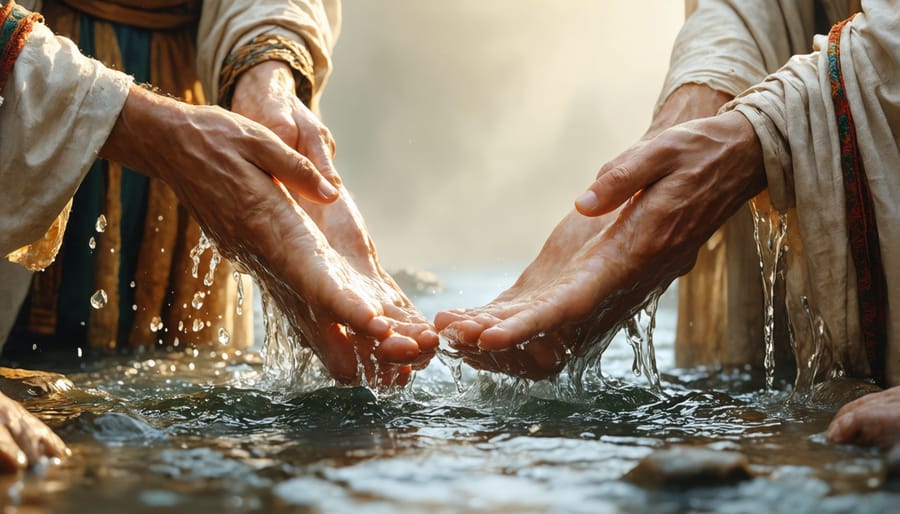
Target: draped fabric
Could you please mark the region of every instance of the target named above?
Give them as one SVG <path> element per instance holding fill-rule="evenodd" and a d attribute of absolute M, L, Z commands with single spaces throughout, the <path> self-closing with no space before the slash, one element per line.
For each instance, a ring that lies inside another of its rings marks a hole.
<path fill-rule="evenodd" d="M 92 348 L 111 350 L 121 345 L 147 347 L 159 344 L 209 344 L 217 341 L 219 330 L 224 330 L 233 344 L 243 346 L 252 343 L 250 307 L 237 316 L 237 289 L 231 265 L 223 260 L 211 275 L 212 285 L 206 285 L 211 250 L 203 256 L 195 278 L 190 252 L 200 239 L 200 230 L 163 182 L 147 178 L 112 162 L 98 161 L 86 176 L 74 198 L 71 218 L 57 260 L 44 271 L 36 274 L 12 341 L 60 351 L 83 343 Z M 98 2 L 77 2 L 79 10 L 72 9 L 68 3 L 47 1 L 42 8 L 49 25 L 60 34 L 78 41 L 82 49 L 111 67 L 133 74 L 138 81 L 150 82 L 164 92 L 196 104 L 205 101 L 195 70 L 195 33 L 192 25 L 166 30 L 148 30 L 133 26 L 148 22 L 146 10 L 152 2 L 142 2 L 132 6 Z M 84 12 L 85 5 L 93 12 L 106 12 L 97 6 L 108 5 L 132 9 L 116 11 L 117 20 L 135 22 L 129 25 L 114 24 Z M 199 6 L 186 11 L 184 2 L 162 1 L 181 15 L 195 21 L 199 18 Z M 105 305 L 96 309 L 90 302 L 98 290 L 106 295 Z M 97 220 L 102 214 L 107 227 L 98 233 Z M 121 18 L 128 12 L 141 15 L 133 20 Z M 162 5 L 153 15 L 164 15 L 168 6 Z"/>
<path fill-rule="evenodd" d="M 768 193 L 756 200 L 763 210 L 786 215 L 788 227 L 783 300 L 776 307 L 784 308 L 792 339 L 797 345 L 796 358 L 800 373 L 812 380 L 815 373 L 838 369 L 853 376 L 872 375 L 861 334 L 865 328 L 861 324 L 855 269 L 849 249 L 847 206 L 845 197 L 838 125 L 832 100 L 825 35 L 833 25 L 859 9 L 863 13 L 846 25 L 841 36 L 841 68 L 862 159 L 869 180 L 887 289 L 886 363 L 886 384 L 900 384 L 900 310 L 890 307 L 900 305 L 900 203 L 900 161 L 897 136 L 900 132 L 900 2 L 896 0 L 803 0 L 699 0 L 688 8 L 688 17 L 673 50 L 671 67 L 660 98 L 661 102 L 681 84 L 699 83 L 739 97 L 724 108 L 738 110 L 750 119 L 763 146 L 768 182 Z M 731 331 L 746 331 L 747 315 L 730 311 L 722 313 Z M 747 280 L 761 280 L 758 274 L 745 276 L 744 282 L 724 280 L 728 290 L 747 291 L 756 286 Z M 729 251 L 727 262 L 755 251 L 750 240 L 735 256 Z M 705 313 L 679 313 L 679 325 Z M 709 293 L 693 288 L 688 294 L 709 300 Z M 742 342 L 761 347 L 761 337 Z M 693 273 L 715 273 L 714 269 L 699 269 Z"/>

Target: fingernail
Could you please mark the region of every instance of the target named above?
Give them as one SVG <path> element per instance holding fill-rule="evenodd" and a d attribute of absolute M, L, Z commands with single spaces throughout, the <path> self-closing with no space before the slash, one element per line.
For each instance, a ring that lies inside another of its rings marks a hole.
<path fill-rule="evenodd" d="M 336 198 L 338 195 L 338 191 L 330 184 L 327 181 L 323 180 L 319 182 L 318 191 L 321 197 L 326 200 L 330 200 Z"/>
<path fill-rule="evenodd" d="M 578 209 L 584 211 L 591 211 L 596 210 L 599 206 L 599 199 L 594 191 L 590 190 L 587 190 L 576 199 L 575 203 Z"/>

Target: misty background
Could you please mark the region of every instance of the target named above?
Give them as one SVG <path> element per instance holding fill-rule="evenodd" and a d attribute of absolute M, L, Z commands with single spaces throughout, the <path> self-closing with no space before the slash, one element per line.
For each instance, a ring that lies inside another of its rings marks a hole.
<path fill-rule="evenodd" d="M 323 98 L 322 113 L 337 142 L 337 168 L 359 203 L 386 269 L 520 268 L 531 261 L 556 223 L 571 209 L 575 197 L 585 189 L 601 165 L 632 144 L 646 129 L 667 68 L 670 50 L 683 18 L 683 2 L 668 0 L 609 1 L 605 0 L 457 0 L 440 2 L 413 0 L 343 0 L 343 28 L 334 53 L 335 68 Z"/>

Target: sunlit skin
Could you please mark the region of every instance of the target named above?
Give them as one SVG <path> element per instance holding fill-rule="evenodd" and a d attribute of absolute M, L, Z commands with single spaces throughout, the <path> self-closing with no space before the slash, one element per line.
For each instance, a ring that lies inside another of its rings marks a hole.
<path fill-rule="evenodd" d="M 900 387 L 894 387 L 880 392 L 869 394 L 847 404 L 839 410 L 826 431 L 826 436 L 829 441 L 836 443 L 869 445 L 887 448 L 900 443 Z"/>
<path fill-rule="evenodd" d="M 325 237 L 329 246 L 365 280 L 356 280 L 353 290 L 379 302 L 384 317 L 390 324 L 394 335 L 380 343 L 371 334 L 343 330 L 341 318 L 325 303 L 312 304 L 316 320 L 322 326 L 318 340 L 311 340 L 310 344 L 332 373 L 344 382 L 357 383 L 357 354 L 365 366 L 367 376 L 379 375 L 381 383 L 406 383 L 410 369 L 424 367 L 433 355 L 437 344 L 437 336 L 431 325 L 412 304 L 389 275 L 380 266 L 374 245 L 351 195 L 342 187 L 341 194 L 335 201 L 327 204 L 310 201 L 301 195 L 293 195 L 296 201 Z M 250 69 L 238 80 L 232 102 L 232 110 L 268 127 L 287 144 L 309 159 L 323 175 L 337 175 L 333 162 L 335 144 L 330 132 L 315 115 L 296 97 L 293 74 L 288 66 L 280 61 L 266 61 Z M 378 370 L 368 356 L 373 352 L 385 358 L 378 361 Z"/>
<path fill-rule="evenodd" d="M 70 453 L 64 442 L 47 426 L 17 402 L 0 393 L 0 473 L 10 473 L 40 463 L 43 459 L 67 457 Z"/>
<path fill-rule="evenodd" d="M 558 372 L 571 356 L 579 353 L 612 329 L 646 298 L 648 293 L 690 269 L 700 245 L 741 203 L 738 199 L 706 205 L 708 198 L 721 198 L 726 191 L 745 199 L 763 187 L 764 179 L 760 160 L 746 167 L 743 179 L 726 173 L 759 149 L 749 123 L 733 114 L 666 131 L 680 123 L 714 115 L 731 97 L 705 86 L 686 85 L 673 92 L 658 112 L 643 138 L 602 168 L 591 190 L 597 189 L 604 204 L 593 207 L 583 201 L 556 226 L 539 254 L 513 286 L 483 308 L 442 312 L 436 316 L 436 325 L 470 364 L 476 367 L 536 379 L 544 378 Z M 629 200 L 640 189 L 646 191 Z"/>

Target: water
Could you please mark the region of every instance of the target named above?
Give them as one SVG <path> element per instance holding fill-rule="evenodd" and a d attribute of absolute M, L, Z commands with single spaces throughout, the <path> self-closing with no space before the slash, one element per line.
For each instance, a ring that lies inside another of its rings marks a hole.
<path fill-rule="evenodd" d="M 623 333 L 616 337 L 603 357 L 604 380 L 589 384 L 584 392 L 560 397 L 550 382 L 529 386 L 459 368 L 460 389 L 455 385 L 452 371 L 435 360 L 405 393 L 379 397 L 365 388 L 324 388 L 296 395 L 286 388 L 272 390 L 261 383 L 262 356 L 213 344 L 209 348 L 104 360 L 88 364 L 68 375 L 77 387 L 56 395 L 27 398 L 24 403 L 57 430 L 74 452 L 63 464 L 0 480 L 0 497 L 28 512 L 369 512 L 404 513 L 487 512 L 662 512 L 785 513 L 895 512 L 900 500 L 900 484 L 885 481 L 881 456 L 873 450 L 826 445 L 821 435 L 835 407 L 790 404 L 787 392 L 765 393 L 765 373 L 751 369 L 716 375 L 702 370 L 673 370 L 674 300 L 670 292 L 661 298 L 653 335 L 660 372 L 660 392 L 651 392 L 645 378 L 632 375 L 634 355 Z M 652 451 L 674 444 L 704 445 L 717 450 L 739 450 L 748 457 L 755 478 L 734 485 L 674 490 L 644 490 L 620 478 Z M 447 287 L 443 293 L 416 300 L 427 316 L 444 307 L 482 304 L 514 279 L 512 272 L 439 272 Z"/>

